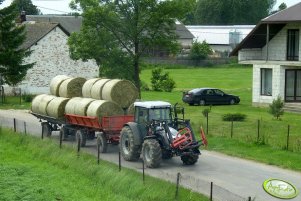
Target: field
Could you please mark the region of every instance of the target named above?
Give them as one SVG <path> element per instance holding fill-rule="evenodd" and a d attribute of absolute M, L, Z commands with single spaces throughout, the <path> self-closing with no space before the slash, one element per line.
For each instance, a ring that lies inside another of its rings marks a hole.
<path fill-rule="evenodd" d="M 301 159 L 299 155 L 301 151 L 301 123 L 300 125 L 301 118 L 300 114 L 289 113 L 285 113 L 281 120 L 276 120 L 267 112 L 267 108 L 252 107 L 252 69 L 250 66 L 232 65 L 226 66 L 200 68 L 170 69 L 170 67 L 165 69 L 176 82 L 176 87 L 174 91 L 170 93 L 166 92 L 160 92 L 146 91 L 142 92 L 142 100 L 163 100 L 171 102 L 173 104 L 178 103 L 185 107 L 186 114 L 186 118 L 191 119 L 197 134 L 201 125 L 206 129 L 206 118 L 202 115 L 202 111 L 206 108 L 210 108 L 210 106 L 189 106 L 181 101 L 182 92 L 193 88 L 204 87 L 214 87 L 222 89 L 224 92 L 232 94 L 239 95 L 241 100 L 240 104 L 232 106 L 228 105 L 224 106 L 212 106 L 209 115 L 208 138 L 209 136 L 209 149 L 226 153 L 232 155 L 251 159 L 279 166 L 296 170 L 301 170 Z M 247 115 L 246 121 L 242 122 L 234 122 L 233 127 L 233 136 L 231 140 L 231 122 L 222 121 L 222 116 L 228 113 L 241 113 Z M 144 69 L 141 74 L 141 79 L 150 86 L 151 69 Z M 287 152 L 287 139 L 288 125 L 290 125 L 289 147 Z M 258 133 L 258 120 L 259 122 L 259 136 Z"/>
<path fill-rule="evenodd" d="M 118 171 L 118 166 L 102 161 L 97 166 L 96 158 L 90 155 L 82 153 L 77 157 L 75 150 L 68 146 L 58 149 L 56 143 L 50 140 L 45 140 L 41 141 L 34 137 L 14 133 L 9 130 L 0 128 L 0 154 L 1 158 L 0 163 L 0 200 L 63 200 L 65 201 L 70 200 L 109 200 L 128 201 L 137 200 L 155 201 L 160 200 L 164 201 L 169 200 L 175 200 L 175 185 L 158 179 L 152 178 L 147 176 L 143 185 L 142 175 L 134 171 L 123 168 L 121 172 Z M 180 188 L 178 200 L 205 201 L 209 199 L 199 194 L 194 193 L 186 189 Z"/>

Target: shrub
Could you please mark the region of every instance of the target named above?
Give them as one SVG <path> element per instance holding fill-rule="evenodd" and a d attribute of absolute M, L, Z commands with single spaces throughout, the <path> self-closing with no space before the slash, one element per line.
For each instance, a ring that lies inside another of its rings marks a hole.
<path fill-rule="evenodd" d="M 152 79 L 151 77 L 152 89 L 155 91 L 162 91 L 171 92 L 175 87 L 175 83 L 173 79 L 169 77 L 169 73 L 167 72 L 163 74 L 162 73 L 162 69 L 160 68 L 154 68 L 156 69 L 152 70 Z"/>
<path fill-rule="evenodd" d="M 268 112 L 278 119 L 279 119 L 282 114 L 283 116 L 284 110 L 283 111 L 284 103 L 280 96 L 278 96 L 276 100 L 275 98 L 272 103 L 272 104 L 269 105 L 269 110 Z"/>
<path fill-rule="evenodd" d="M 245 114 L 237 113 L 228 113 L 224 115 L 223 114 L 222 120 L 225 121 L 245 121 L 246 117 L 246 116 Z"/>
<path fill-rule="evenodd" d="M 209 44 L 204 41 L 202 43 L 195 41 L 194 41 L 191 48 L 190 55 L 191 59 L 196 60 L 203 60 L 207 58 L 208 56 L 208 55 L 212 53 L 212 49 L 210 48 Z"/>
<path fill-rule="evenodd" d="M 36 95 L 30 94 L 23 94 L 22 96 L 22 100 L 26 102 L 32 102 L 32 101 L 35 96 Z"/>

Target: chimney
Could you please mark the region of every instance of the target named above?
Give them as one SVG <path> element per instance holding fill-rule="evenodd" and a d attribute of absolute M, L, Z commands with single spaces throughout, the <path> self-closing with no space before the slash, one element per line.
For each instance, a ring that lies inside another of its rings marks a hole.
<path fill-rule="evenodd" d="M 21 13 L 20 18 L 22 24 L 25 20 L 26 22 L 26 12 L 25 11 L 21 11 Z"/>

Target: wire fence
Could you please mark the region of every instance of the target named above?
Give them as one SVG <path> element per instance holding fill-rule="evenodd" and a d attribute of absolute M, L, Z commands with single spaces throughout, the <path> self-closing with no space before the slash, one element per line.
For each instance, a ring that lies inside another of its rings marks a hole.
<path fill-rule="evenodd" d="M 168 171 L 164 171 L 164 178 L 176 184 L 175 195 L 175 201 L 177 197 L 181 192 L 179 185 L 187 188 L 193 190 L 191 191 L 199 192 L 209 197 L 208 200 L 223 201 L 250 201 L 256 200 L 253 198 L 240 196 L 212 182 L 201 179 L 198 177 L 188 175 L 180 172 L 176 174 L 173 174 Z M 27 120 L 23 120 L 15 118 L 0 117 L 0 128 L 4 127 L 9 128 L 18 133 L 23 134 L 29 134 L 38 137 L 42 136 L 42 131 L 40 123 L 38 121 L 34 122 L 31 122 Z M 143 174 L 143 182 L 147 182 L 145 178 L 144 174 L 147 174 L 153 176 L 157 174 L 152 174 L 153 169 L 148 169 L 144 167 L 144 163 L 142 163 L 142 168 L 137 170 Z M 118 156 L 118 152 L 117 154 L 115 163 L 119 166 L 118 170 L 122 172 L 122 166 L 124 165 L 128 168 L 134 168 L 122 163 L 124 163 L 120 156 L 120 151 Z M 89 151 L 92 147 L 82 149 L 100 157 L 100 153 L 97 153 L 97 146 L 95 143 L 94 152 Z M 81 150 L 79 147 L 80 145 L 78 144 L 78 157 Z M 96 157 L 96 161 L 101 165 L 99 162 L 99 158 Z M 73 145 L 78 143 L 74 142 L 73 141 Z M 58 147 L 62 144 L 58 143 Z M 59 137 L 55 139 L 60 139 Z"/>

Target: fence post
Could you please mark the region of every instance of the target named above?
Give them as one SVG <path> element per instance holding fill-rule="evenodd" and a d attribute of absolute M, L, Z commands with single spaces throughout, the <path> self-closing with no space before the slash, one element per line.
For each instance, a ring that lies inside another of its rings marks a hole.
<path fill-rule="evenodd" d="M 121 170 L 121 152 L 119 150 L 119 173 Z"/>
<path fill-rule="evenodd" d="M 60 144 L 59 145 L 61 150 L 62 146 L 62 140 L 63 132 L 61 132 L 59 134 L 60 140 Z"/>
<path fill-rule="evenodd" d="M 259 143 L 260 131 L 260 120 L 258 120 L 257 125 L 257 143 Z"/>
<path fill-rule="evenodd" d="M 289 150 L 289 144 L 290 130 L 290 125 L 288 125 L 287 138 L 287 150 Z"/>
<path fill-rule="evenodd" d="M 24 133 L 27 134 L 26 126 L 26 122 L 24 122 Z"/>
<path fill-rule="evenodd" d="M 98 141 L 98 137 L 97 140 L 97 162 L 98 166 L 100 162 L 100 143 Z"/>
<path fill-rule="evenodd" d="M 16 119 L 14 117 L 13 121 L 14 127 L 14 132 L 16 132 Z"/>
<path fill-rule="evenodd" d="M 20 101 L 19 99 L 20 102 L 20 106 L 22 103 L 22 91 L 20 87 L 19 89 Z"/>
<path fill-rule="evenodd" d="M 251 197 L 248 197 L 248 201 L 251 201 Z"/>
<path fill-rule="evenodd" d="M 210 187 L 210 201 L 214 200 L 213 199 L 213 182 L 211 182 Z"/>
<path fill-rule="evenodd" d="M 178 199 L 179 189 L 180 177 L 180 173 L 177 173 L 177 179 L 176 188 L 175 199 L 177 200 Z"/>
<path fill-rule="evenodd" d="M 231 139 L 233 136 L 233 119 L 231 122 Z"/>
<path fill-rule="evenodd" d="M 78 137 L 77 148 L 77 153 L 79 157 L 80 148 L 80 144 L 81 140 L 79 135 Z"/>
<path fill-rule="evenodd" d="M 207 116 L 206 120 L 207 118 L 207 122 L 206 133 L 208 137 L 209 130 L 208 126 L 209 128 L 209 114 L 208 112 L 206 118 Z"/>

